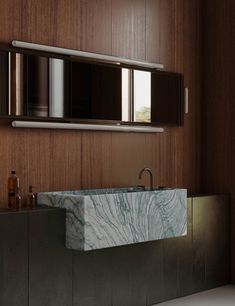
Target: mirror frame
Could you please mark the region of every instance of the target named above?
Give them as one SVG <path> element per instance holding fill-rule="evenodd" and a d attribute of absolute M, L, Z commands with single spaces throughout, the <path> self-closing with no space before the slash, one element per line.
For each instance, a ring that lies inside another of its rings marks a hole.
<path fill-rule="evenodd" d="M 83 119 L 76 118 L 59 118 L 41 117 L 37 117 L 9 115 L 0 115 L 0 119 L 6 122 L 10 120 L 26 121 L 57 122 L 68 123 L 95 124 L 109 125 L 112 126 L 116 125 L 120 126 L 147 127 L 160 127 L 169 126 L 167 127 L 176 126 L 183 126 L 184 122 L 184 79 L 183 74 L 176 72 L 171 72 L 159 69 L 153 68 L 141 67 L 138 65 L 131 65 L 123 63 L 118 65 L 104 60 L 89 59 L 73 56 L 55 53 L 46 52 L 42 51 L 19 48 L 10 46 L 8 44 L 0 43 L 0 51 L 4 51 L 8 52 L 19 53 L 26 55 L 40 56 L 43 57 L 52 58 L 70 61 L 74 61 L 91 64 L 102 65 L 113 67 L 118 68 L 116 67 L 124 68 L 140 70 L 158 74 L 165 75 L 174 74 L 180 77 L 181 81 L 180 89 L 180 95 L 179 99 L 180 103 L 177 110 L 177 123 L 175 124 L 164 122 L 153 122 L 149 123 L 143 122 L 130 122 L 114 120 Z"/>

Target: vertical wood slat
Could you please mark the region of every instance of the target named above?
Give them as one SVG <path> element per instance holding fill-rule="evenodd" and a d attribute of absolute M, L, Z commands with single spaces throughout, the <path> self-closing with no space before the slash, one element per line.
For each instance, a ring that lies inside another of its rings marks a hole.
<path fill-rule="evenodd" d="M 145 27 L 146 19 L 145 8 L 145 0 L 112 0 L 112 54 L 117 56 L 130 58 L 135 59 L 140 59 L 145 60 L 146 55 L 145 52 L 145 31 L 146 33 Z"/>
<path fill-rule="evenodd" d="M 202 125 L 203 130 L 202 139 L 203 148 L 202 157 L 202 167 L 204 174 L 202 177 L 202 183 L 203 191 L 208 192 L 227 192 L 231 194 L 232 205 L 231 214 L 231 240 L 232 282 L 235 282 L 235 263 L 234 259 L 235 249 L 235 201 L 235 169 L 234 165 L 235 147 L 234 143 L 235 136 L 234 132 L 235 104 L 234 105 L 235 90 L 234 86 L 235 78 L 234 68 L 235 60 L 234 54 L 235 50 L 235 45 L 234 41 L 235 33 L 234 29 L 235 11 L 234 0 L 228 0 L 223 2 L 207 0 L 205 3 L 203 13 L 203 24 L 205 29 L 203 42 L 204 46 L 203 53 L 205 73 L 203 77 L 204 84 L 203 91 L 203 102 Z"/>
<path fill-rule="evenodd" d="M 207 230 L 207 223 L 208 225 L 207 217 L 207 213 L 205 215 L 203 199 L 201 202 L 199 197 L 199 199 L 193 199 L 193 278 L 194 288 L 195 292 L 202 291 L 206 284 L 206 251 L 205 234 Z"/>
<path fill-rule="evenodd" d="M 111 54 L 111 45 L 112 29 L 111 25 L 112 11 L 112 5 L 111 0 L 99 0 L 101 1 L 93 0 L 88 1 L 84 0 L 81 0 L 81 23 L 81 46 L 82 50 L 105 54 Z"/>
<path fill-rule="evenodd" d="M 229 220 L 229 200 L 228 196 L 207 196 L 209 197 L 193 198 L 193 250 L 194 288 L 195 292 L 207 289 L 209 289 L 229 283 L 230 279 L 230 266 L 229 261 L 230 255 L 229 253 L 230 249 L 229 247 L 230 243 L 229 239 L 230 237 L 229 233 L 230 229 Z"/>
<path fill-rule="evenodd" d="M 27 214 L 9 214 L 0 214 L 0 285 L 0 306 L 28 306 L 28 223 Z"/>
<path fill-rule="evenodd" d="M 108 132 L 104 134 L 103 133 L 89 132 L 82 132 L 82 148 L 81 157 L 82 171 L 81 180 L 83 189 L 92 188 L 92 186 L 96 186 L 96 188 L 106 188 L 112 186 L 113 180 L 111 169 L 111 163 L 112 155 L 111 157 L 112 137 L 112 133 Z"/>
<path fill-rule="evenodd" d="M 39 306 L 43 305 L 52 306 L 56 305 L 61 306 L 72 306 L 72 251 L 65 249 L 65 210 L 52 210 L 47 212 L 41 211 L 35 211 L 29 214 L 29 297 L 29 306 Z"/>
<path fill-rule="evenodd" d="M 227 173 L 231 180 L 231 186 L 230 188 L 232 205 L 231 212 L 231 224 L 232 222 L 231 229 L 231 257 L 232 262 L 231 277 L 233 284 L 235 281 L 235 263 L 234 259 L 235 249 L 235 205 L 234 206 L 235 200 L 235 192 L 234 194 L 235 186 L 235 165 L 234 161 L 235 151 L 235 135 L 234 128 L 235 108 L 235 104 L 231 103 L 227 109 L 230 113 L 232 118 L 230 121 L 232 125 L 230 128 L 230 132 L 232 135 L 230 139 L 231 148 L 230 159 L 229 170 Z M 230 1 L 229 9 L 230 11 L 229 20 L 226 21 L 232 26 L 225 27 L 230 35 L 230 37 L 235 38 L 235 5 L 234 1 Z M 231 69 L 231 67 L 235 67 L 235 60 L 234 53 L 235 51 L 234 40 L 231 41 L 232 47 L 230 51 L 231 60 L 230 73 L 230 79 L 233 85 L 235 78 L 235 74 L 234 69 Z M 226 92 L 229 93 L 231 101 L 234 101 L 235 93 L 235 86 L 229 86 L 229 91 Z M 232 172 L 231 170 L 230 166 L 232 168 Z M 230 61 L 230 60 L 226 60 L 230 62 Z M 227 175 L 226 178 L 227 180 Z"/>
<path fill-rule="evenodd" d="M 184 152 L 187 152 L 188 158 L 182 160 L 184 165 L 183 172 L 183 178 L 184 186 L 186 183 L 190 191 L 196 182 L 201 182 L 201 172 L 196 169 L 201 169 L 204 176 L 204 170 L 201 166 L 201 98 L 201 91 L 202 73 L 201 69 L 203 69 L 202 64 L 202 33 L 200 29 L 200 16 L 201 12 L 200 5 L 200 1 L 184 1 L 184 10 L 183 17 L 184 21 L 183 36 L 183 44 L 184 52 L 183 65 L 185 82 L 185 86 L 189 88 L 189 106 L 190 110 L 188 114 L 185 116 L 183 136 L 184 137 L 183 148 Z M 189 21 L 193 18 L 195 22 L 194 25 Z M 200 190 L 204 186 L 200 185 L 200 189 L 195 192 L 200 192 Z M 189 174 L 193 174 L 193 177 Z"/>
<path fill-rule="evenodd" d="M 193 229 L 193 198 L 188 198 L 187 203 L 187 210 L 188 208 L 187 215 L 187 236 L 183 237 L 179 240 L 178 245 L 178 292 L 178 296 L 184 296 L 192 294 L 194 286 L 193 285 Z"/>
<path fill-rule="evenodd" d="M 112 277 L 114 275 L 116 276 L 111 280 L 112 284 L 112 301 L 113 305 L 120 306 L 124 304 L 128 306 L 135 305 L 140 306 L 145 305 L 147 297 L 146 294 L 147 284 L 147 280 L 149 268 L 146 264 L 149 258 L 148 245 L 146 246 L 139 244 L 135 244 L 132 248 L 125 246 L 116 251 L 113 248 L 112 258 L 111 273 Z"/>
<path fill-rule="evenodd" d="M 112 276 L 110 272 L 111 255 L 112 251 L 109 249 L 104 250 L 99 250 L 92 252 L 88 252 L 86 253 L 77 251 L 73 251 L 73 306 L 95 306 L 93 305 L 102 306 L 110 306 L 112 302 L 111 296 L 112 294 L 111 288 Z"/>
<path fill-rule="evenodd" d="M 206 286 L 210 289 L 216 286 L 220 286 L 230 281 L 230 248 L 228 247 L 230 244 L 230 217 L 229 196 L 220 196 L 214 198 L 214 203 L 204 200 L 204 204 L 210 212 L 207 222 L 208 222 L 208 229 L 206 233 Z M 220 269 L 217 268 L 220 264 Z"/>
<path fill-rule="evenodd" d="M 174 64 L 175 44 L 175 13 L 174 0 L 146 0 L 146 58 L 150 61 L 156 62 L 163 63 L 166 70 L 175 70 Z M 180 9 L 182 10 L 182 6 Z"/>

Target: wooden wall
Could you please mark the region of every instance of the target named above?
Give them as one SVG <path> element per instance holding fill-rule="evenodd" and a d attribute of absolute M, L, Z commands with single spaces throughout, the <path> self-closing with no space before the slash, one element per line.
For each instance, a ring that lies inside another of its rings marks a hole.
<path fill-rule="evenodd" d="M 231 249 L 232 277 L 233 283 L 235 279 L 235 181 L 235 83 L 235 4 L 234 0 L 227 0 L 223 1 L 217 0 L 207 0 L 205 3 L 203 21 L 204 19 L 204 36 L 203 40 L 204 50 L 204 69 L 203 82 L 204 86 L 202 104 L 202 173 L 202 183 L 203 191 L 210 192 L 226 192 L 231 194 L 232 205 L 231 210 Z"/>
<path fill-rule="evenodd" d="M 162 134 L 148 134 L 39 130 L 22 129 L 18 131 L 8 127 L 0 127 L 0 207 L 6 206 L 7 190 L 6 183 L 10 170 L 15 169 L 20 177 L 22 194 L 25 196 L 28 184 L 36 186 L 36 191 L 41 191 L 96 187 L 123 186 L 138 184 L 138 171 L 145 166 L 149 166 L 154 171 L 154 184 L 188 188 L 190 193 L 197 193 L 200 189 L 200 84 L 201 48 L 200 25 L 200 1 L 196 0 L 44 0 L 9 0 L 0 2 L 0 41 L 9 42 L 13 39 L 29 41 L 63 47 L 71 48 L 163 63 L 168 70 L 182 72 L 185 76 L 185 84 L 190 90 L 190 112 L 185 118 L 185 126 L 180 128 L 169 128 Z"/>

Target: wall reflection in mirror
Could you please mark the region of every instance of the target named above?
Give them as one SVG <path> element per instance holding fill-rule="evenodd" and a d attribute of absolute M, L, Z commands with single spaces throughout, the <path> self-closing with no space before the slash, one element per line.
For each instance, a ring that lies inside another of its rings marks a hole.
<path fill-rule="evenodd" d="M 60 118 L 93 120 L 144 123 L 166 123 L 180 125 L 182 94 L 182 75 L 162 72 L 153 72 L 112 66 L 99 63 L 91 63 L 38 56 L 12 52 L 0 51 L 0 82 L 1 98 L 0 115 L 23 116 L 46 118 Z"/>

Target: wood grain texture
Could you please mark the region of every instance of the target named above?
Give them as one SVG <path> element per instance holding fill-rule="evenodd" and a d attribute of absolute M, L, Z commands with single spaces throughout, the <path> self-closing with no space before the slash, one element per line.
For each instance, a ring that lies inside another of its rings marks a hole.
<path fill-rule="evenodd" d="M 62 306 L 72 306 L 72 252 L 64 247 L 65 235 L 65 210 L 49 211 L 46 212 L 42 210 L 43 211 L 35 211 L 28 214 L 29 224 L 28 232 L 29 246 L 28 252 L 29 260 L 28 264 L 29 278 L 29 306 L 39 306 L 44 305 L 51 306 L 55 305 Z"/>
<path fill-rule="evenodd" d="M 145 0 L 112 0 L 112 53 L 117 56 L 145 60 L 145 41 L 146 37 L 145 28 L 146 21 L 145 4 Z"/>
<path fill-rule="evenodd" d="M 104 250 L 98 251 L 84 253 L 84 252 L 73 251 L 73 306 L 91 306 L 95 305 L 100 306 L 108 306 L 112 304 L 112 298 L 111 275 L 110 271 L 111 265 L 111 249 Z"/>
<path fill-rule="evenodd" d="M 44 0 L 39 2 L 34 0 L 11 0 L 0 2 L 0 41 L 9 42 L 13 39 L 22 39 L 52 45 L 110 54 L 151 61 L 162 61 L 166 69 L 185 73 L 185 83 L 190 89 L 190 112 L 185 118 L 185 126 L 181 128 L 167 128 L 163 134 L 149 134 L 90 132 L 23 129 L 19 130 L 0 126 L 0 207 L 7 206 L 6 182 L 10 171 L 15 168 L 21 180 L 21 191 L 24 198 L 29 184 L 36 185 L 35 191 L 61 190 L 67 189 L 128 186 L 139 184 L 149 184 L 148 176 L 144 176 L 142 181 L 138 181 L 138 172 L 145 166 L 149 166 L 154 171 L 154 185 L 188 188 L 190 193 L 200 192 L 200 100 L 200 53 L 201 43 L 200 36 L 199 1 L 195 0 L 137 0 L 94 0 L 90 1 L 74 0 Z"/>
<path fill-rule="evenodd" d="M 32 0 L 24 0 L 20 6 L 21 10 L 21 23 L 20 27 L 21 31 L 21 36 L 23 40 L 31 41 L 35 41 L 39 43 L 45 44 L 49 44 L 52 37 L 54 37 L 55 22 L 56 16 L 57 11 L 55 5 L 56 1 L 52 0 L 52 1 L 43 0 L 39 2 Z"/>
<path fill-rule="evenodd" d="M 184 237 L 173 238 L 99 250 L 88 252 L 72 251 L 64 247 L 65 239 L 65 211 L 61 209 L 47 209 L 43 208 L 27 211 L 16 212 L 0 211 L 0 279 L 1 283 L 0 292 L 0 298 L 1 306 L 55 306 L 142 306 L 151 305 L 187 294 L 229 283 L 229 205 L 228 196 L 214 196 L 188 198 L 188 235 Z"/>
<path fill-rule="evenodd" d="M 230 271 L 229 256 L 229 247 L 230 241 L 229 232 L 230 228 L 229 221 L 229 197 L 220 195 L 214 196 L 197 197 L 192 199 L 193 203 L 193 273 L 194 277 L 193 279 L 195 291 L 201 291 L 203 288 L 210 289 L 216 286 L 220 286 L 225 283 L 229 282 Z M 217 269 L 219 265 L 221 269 Z"/>
<path fill-rule="evenodd" d="M 113 185 L 112 182 L 113 179 L 111 173 L 111 149 L 112 133 L 88 132 L 82 132 L 82 149 L 81 153 L 82 177 L 82 181 L 81 179 L 83 189 L 93 188 L 94 185 L 98 188 L 110 187 Z"/>
<path fill-rule="evenodd" d="M 112 34 L 111 19 L 112 15 L 111 8 L 111 0 L 90 0 L 92 1 L 81 0 L 81 46 L 82 50 L 87 51 L 91 51 L 104 54 L 111 54 L 111 40 Z"/>
<path fill-rule="evenodd" d="M 188 215 L 187 224 L 187 236 L 183 237 L 178 242 L 179 245 L 178 248 L 178 296 L 184 296 L 188 295 L 193 291 L 191 291 L 194 286 L 193 277 L 193 210 L 193 198 L 188 198 L 187 203 L 187 211 Z"/>
<path fill-rule="evenodd" d="M 1 240 L 0 249 L 0 280 L 1 284 L 0 291 L 0 305 L 5 306 L 28 306 L 28 235 L 28 220 L 26 214 L 22 213 L 23 214 L 0 214 L 0 242 Z"/>
<path fill-rule="evenodd" d="M 176 9 L 174 0 L 147 0 L 146 3 L 146 56 L 149 61 L 156 61 L 164 64 L 165 69 L 175 70 L 175 45 L 176 41 L 175 36 L 176 35 L 175 26 L 176 18 L 175 20 Z M 183 7 L 181 5 L 181 10 Z"/>
<path fill-rule="evenodd" d="M 202 115 L 202 145 L 203 149 L 202 154 L 202 181 L 203 191 L 210 192 L 227 192 L 231 194 L 231 201 L 232 205 L 231 210 L 231 252 L 232 274 L 232 281 L 235 282 L 235 262 L 234 258 L 235 250 L 235 165 L 235 134 L 234 130 L 235 114 L 235 90 L 234 86 L 235 80 L 235 29 L 234 25 L 235 15 L 235 6 L 233 0 L 219 1 L 211 1 L 209 0 L 205 2 L 203 21 L 205 30 L 203 39 L 204 51 L 203 55 L 204 59 L 203 92 L 202 103 L 203 110 Z"/>
<path fill-rule="evenodd" d="M 54 32 L 49 35 L 51 41 L 50 43 L 51 45 L 53 40 L 53 45 L 61 47 L 67 47 L 69 44 L 70 48 L 81 50 L 82 46 L 82 35 L 81 12 L 81 1 L 75 0 L 56 0 L 54 1 L 47 1 L 53 3 L 53 10 L 55 13 L 51 22 L 52 24 L 52 31 Z M 34 31 L 32 28 L 32 35 Z M 33 39 L 35 40 L 35 36 Z"/>

